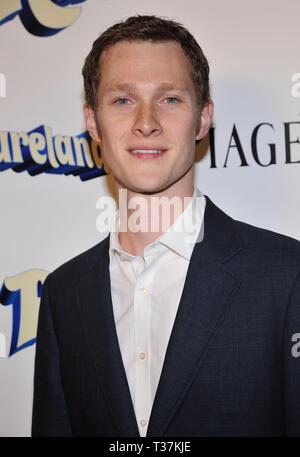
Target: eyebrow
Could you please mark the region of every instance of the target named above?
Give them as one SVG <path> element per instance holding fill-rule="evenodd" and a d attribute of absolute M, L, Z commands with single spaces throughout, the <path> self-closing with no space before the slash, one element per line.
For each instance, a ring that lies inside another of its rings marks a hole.
<path fill-rule="evenodd" d="M 106 92 L 120 92 L 118 91 L 132 92 L 136 90 L 138 85 L 134 84 L 126 83 L 121 83 L 123 84 L 109 85 Z M 188 88 L 182 86 L 177 83 L 169 82 L 165 82 L 160 85 L 157 89 L 159 91 L 164 91 L 173 90 L 183 92 L 189 92 Z"/>

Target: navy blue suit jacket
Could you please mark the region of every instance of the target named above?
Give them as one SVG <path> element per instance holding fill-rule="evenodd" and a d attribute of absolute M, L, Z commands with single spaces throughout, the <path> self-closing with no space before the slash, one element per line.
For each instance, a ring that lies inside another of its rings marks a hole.
<path fill-rule="evenodd" d="M 177 314 L 168 347 L 148 427 L 148 436 L 265 436 L 300 435 L 300 347 L 297 353 L 297 339 L 300 335 L 300 243 L 296 240 L 233 220 L 219 209 L 207 198 L 204 222 L 204 241 L 195 244 Z M 60 267 L 47 277 L 42 290 L 37 337 L 32 430 L 32 436 L 86 436 L 133 437 L 139 434 L 126 376 L 118 343 L 112 308 L 109 269 L 109 236 L 103 241 Z"/>

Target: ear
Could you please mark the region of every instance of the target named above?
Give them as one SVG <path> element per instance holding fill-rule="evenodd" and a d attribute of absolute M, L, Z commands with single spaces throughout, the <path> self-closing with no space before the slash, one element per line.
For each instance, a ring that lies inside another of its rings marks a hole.
<path fill-rule="evenodd" d="M 203 138 L 208 132 L 211 125 L 213 119 L 214 109 L 213 103 L 210 99 L 203 107 L 200 114 L 200 117 L 197 129 L 196 136 L 196 140 L 199 140 Z"/>
<path fill-rule="evenodd" d="M 86 103 L 85 102 L 83 110 L 86 127 L 89 133 L 93 140 L 97 142 L 101 142 L 101 139 L 98 132 L 96 120 L 94 111 L 91 106 Z"/>

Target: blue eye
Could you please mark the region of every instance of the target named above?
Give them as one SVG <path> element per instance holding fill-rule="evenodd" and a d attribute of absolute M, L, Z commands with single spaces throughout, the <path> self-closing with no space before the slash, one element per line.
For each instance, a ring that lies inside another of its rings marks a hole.
<path fill-rule="evenodd" d="M 126 103 L 130 101 L 126 98 L 121 98 L 115 101 L 117 102 L 114 102 L 121 105 L 125 105 L 127 104 L 129 103 Z"/>
<path fill-rule="evenodd" d="M 177 102 L 179 100 L 177 98 L 173 97 L 167 97 L 166 99 L 168 104 L 171 103 Z"/>

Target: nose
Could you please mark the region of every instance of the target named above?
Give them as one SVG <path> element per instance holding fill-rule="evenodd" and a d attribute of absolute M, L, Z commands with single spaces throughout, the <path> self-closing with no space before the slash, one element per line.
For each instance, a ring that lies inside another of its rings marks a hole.
<path fill-rule="evenodd" d="M 158 116 L 154 106 L 151 104 L 144 104 L 139 107 L 136 113 L 136 115 L 133 127 L 133 132 L 138 135 L 149 136 L 155 134 L 159 134 L 162 130 L 161 124 L 160 124 Z"/>

